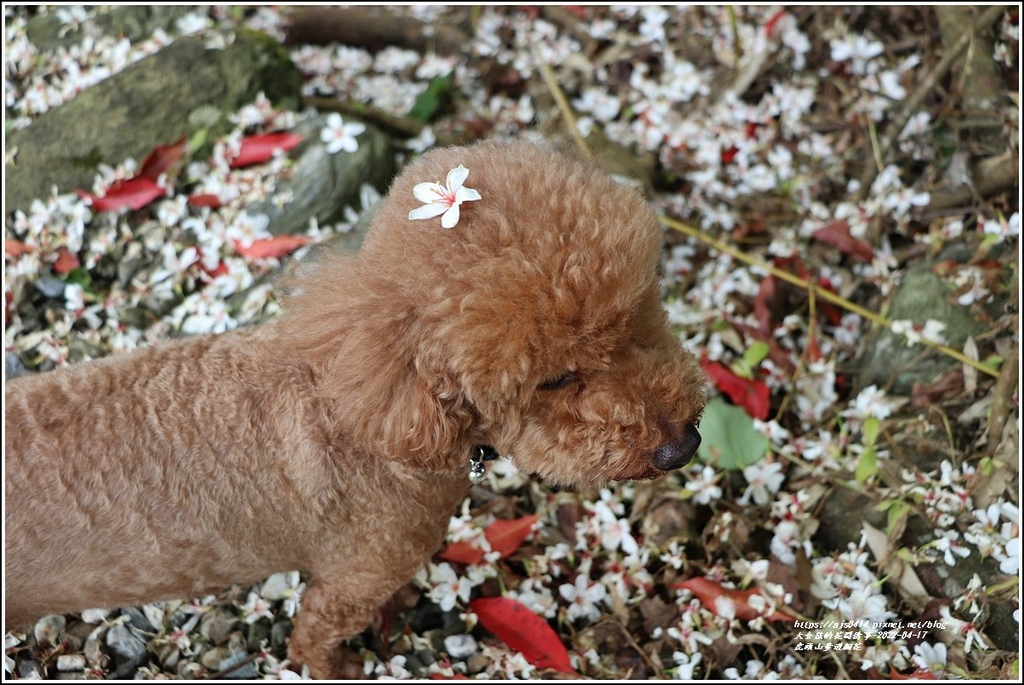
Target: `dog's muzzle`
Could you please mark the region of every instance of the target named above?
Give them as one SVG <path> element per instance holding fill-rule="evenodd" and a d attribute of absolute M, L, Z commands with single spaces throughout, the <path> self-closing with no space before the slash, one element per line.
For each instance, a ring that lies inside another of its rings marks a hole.
<path fill-rule="evenodd" d="M 657 448 L 651 456 L 651 462 L 656 468 L 666 471 L 677 469 L 687 465 L 694 457 L 701 443 L 701 437 L 695 425 L 689 423 L 683 430 L 680 438 Z"/>

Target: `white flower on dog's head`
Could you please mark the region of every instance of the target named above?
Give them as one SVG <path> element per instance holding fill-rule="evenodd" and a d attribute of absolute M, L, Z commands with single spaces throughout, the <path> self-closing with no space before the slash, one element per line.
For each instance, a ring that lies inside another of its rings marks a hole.
<path fill-rule="evenodd" d="M 468 169 L 460 165 L 448 173 L 445 184 L 425 182 L 417 184 L 413 189 L 414 197 L 426 204 L 411 211 L 407 217 L 411 220 L 429 219 L 442 214 L 441 227 L 448 229 L 453 227 L 458 223 L 460 216 L 460 206 L 463 202 L 481 200 L 480 192 L 463 185 L 469 173 Z"/>

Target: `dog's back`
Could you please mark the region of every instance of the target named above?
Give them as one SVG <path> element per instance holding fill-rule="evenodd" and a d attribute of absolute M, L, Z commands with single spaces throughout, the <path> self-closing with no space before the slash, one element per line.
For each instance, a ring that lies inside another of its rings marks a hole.
<path fill-rule="evenodd" d="M 274 369 L 250 332 L 198 338 L 12 380 L 5 387 L 6 621 L 10 630 L 46 614 L 209 593 L 303 563 L 301 550 L 288 548 L 287 541 L 297 539 L 305 522 L 300 516 L 274 521 L 265 501 L 268 496 L 297 497 L 308 476 L 287 473 L 285 462 L 270 461 L 274 443 L 290 442 L 291 455 L 303 454 L 294 447 L 309 439 L 290 416 L 301 404 L 290 394 L 284 372 Z M 252 379 L 281 373 L 273 395 L 267 395 Z M 268 529 L 275 534 L 274 554 L 265 550 Z M 326 465 L 314 477 L 324 482 Z"/>

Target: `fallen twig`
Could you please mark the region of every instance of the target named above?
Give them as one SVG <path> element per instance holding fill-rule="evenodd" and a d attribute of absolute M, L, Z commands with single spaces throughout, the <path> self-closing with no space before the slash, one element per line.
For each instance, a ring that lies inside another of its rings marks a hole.
<path fill-rule="evenodd" d="M 1018 185 L 1020 168 L 1019 151 L 1009 149 L 1005 154 L 983 160 L 974 166 L 969 183 L 952 190 L 930 192 L 930 201 L 925 211 L 936 211 L 970 204 L 973 199 L 985 199 L 997 193 L 1009 190 Z"/>
<path fill-rule="evenodd" d="M 992 391 L 992 399 L 987 424 L 987 452 L 991 455 L 995 453 L 1003 436 L 1004 427 L 1012 412 L 1014 391 L 1019 391 L 1019 341 L 1014 341 L 1008 354 Z M 1017 321 L 1013 328 L 1019 331 L 1018 307 L 1019 303 L 1019 270 L 1015 270 L 1010 287 L 1010 298 L 1008 306 L 1012 308 L 1013 317 Z"/>
<path fill-rule="evenodd" d="M 304 107 L 313 107 L 319 111 L 334 112 L 351 115 L 373 124 L 390 134 L 408 138 L 417 137 L 423 130 L 425 125 L 422 121 L 396 116 L 367 104 L 353 101 L 327 97 L 312 96 L 303 98 L 302 103 Z"/>
<path fill-rule="evenodd" d="M 311 44 L 325 45 L 334 42 L 363 47 L 374 50 L 390 46 L 401 46 L 422 52 L 431 51 L 444 55 L 462 54 L 470 38 L 462 31 L 454 26 L 439 24 L 427 24 L 413 18 L 357 8 L 344 8 L 306 6 L 291 9 L 285 39 L 286 45 Z"/>
<path fill-rule="evenodd" d="M 717 251 L 727 254 L 757 269 L 761 269 L 773 276 L 789 283 L 845 309 L 887 329 L 891 329 L 891 322 L 884 317 L 868 310 L 835 293 L 820 287 L 800 277 L 763 262 L 759 259 L 687 225 L 667 217 L 660 217 L 663 224 L 705 243 Z M 998 377 L 998 371 L 976 360 L 971 359 L 958 350 L 922 337 L 922 343 L 960 362 L 978 370 L 992 377 Z"/>
<path fill-rule="evenodd" d="M 546 84 L 559 109 L 566 126 L 583 154 L 589 159 L 594 157 L 577 127 L 574 113 L 564 93 L 558 83 L 550 67 L 541 58 L 538 52 L 534 49 L 534 54 L 537 65 Z"/>

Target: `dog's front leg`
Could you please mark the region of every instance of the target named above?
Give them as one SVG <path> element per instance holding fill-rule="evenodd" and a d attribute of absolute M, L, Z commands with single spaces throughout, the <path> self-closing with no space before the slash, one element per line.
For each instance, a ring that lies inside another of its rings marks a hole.
<path fill-rule="evenodd" d="M 359 633 L 373 621 L 380 606 L 387 598 L 382 599 L 379 603 L 372 601 L 352 601 L 352 583 L 335 580 L 327 582 L 319 578 L 314 578 L 303 596 L 289 644 L 289 656 L 294 663 L 293 669 L 299 670 L 303 664 L 308 667 L 311 676 L 317 679 L 349 679 L 365 677 L 361 662 L 357 662 L 341 646 L 342 641 Z"/>

